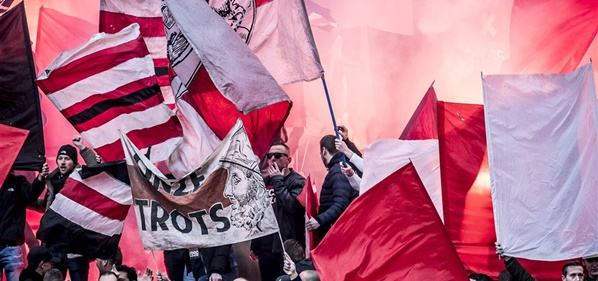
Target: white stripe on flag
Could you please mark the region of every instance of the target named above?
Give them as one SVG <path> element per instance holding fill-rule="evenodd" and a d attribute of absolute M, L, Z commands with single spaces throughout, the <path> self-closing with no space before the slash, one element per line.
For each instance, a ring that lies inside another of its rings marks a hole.
<path fill-rule="evenodd" d="M 119 130 L 127 133 L 134 130 L 149 128 L 163 124 L 169 121 L 171 118 L 172 113 L 169 108 L 163 105 L 159 105 L 147 109 L 143 111 L 134 112 L 120 115 L 99 127 L 97 127 L 81 133 L 82 136 L 89 142 L 92 147 L 98 148 L 108 144 L 110 144 L 120 139 Z"/>
<path fill-rule="evenodd" d="M 144 40 L 152 58 L 167 58 L 167 42 L 166 37 L 143 37 Z"/>
<path fill-rule="evenodd" d="M 50 208 L 58 214 L 70 221 L 86 229 L 108 236 L 118 235 L 122 233 L 124 222 L 122 221 L 111 219 L 101 215 L 74 201 L 58 193 Z"/>
<path fill-rule="evenodd" d="M 134 58 L 120 64 L 112 68 L 72 84 L 61 90 L 48 95 L 49 98 L 59 110 L 63 110 L 93 95 L 110 92 L 124 85 L 155 75 L 151 56 L 148 55 L 141 58 Z M 127 72 L 127 76 L 122 74 Z M 134 69 L 137 71 L 130 71 Z"/>
<path fill-rule="evenodd" d="M 102 0 L 100 6 L 100 10 L 110 12 L 117 13 L 121 13 L 124 11 L 126 11 L 128 15 L 139 17 L 162 17 L 161 10 L 160 11 L 161 4 L 161 0 Z"/>
<path fill-rule="evenodd" d="M 103 195 L 112 200 L 122 205 L 132 205 L 132 197 L 130 187 L 126 184 L 120 181 L 115 179 L 106 173 L 101 173 L 97 175 L 87 178 L 83 180 L 78 172 L 74 172 L 69 177 L 73 179 Z"/>
<path fill-rule="evenodd" d="M 175 102 L 175 100 L 171 86 L 164 86 L 160 87 L 160 90 L 164 99 L 164 102 L 167 104 L 174 104 Z"/>
<path fill-rule="evenodd" d="M 112 48 L 125 43 L 136 40 L 139 35 L 139 32 L 131 32 L 130 29 L 140 28 L 138 24 L 132 24 L 121 31 L 119 36 L 111 36 L 111 34 L 102 33 L 98 33 L 93 36 L 90 41 L 76 49 L 64 51 L 58 55 L 46 69 L 50 71 L 50 73 L 44 72 L 40 75 L 38 79 L 45 79 L 50 75 L 52 70 L 67 65 L 73 61 L 105 49 Z"/>

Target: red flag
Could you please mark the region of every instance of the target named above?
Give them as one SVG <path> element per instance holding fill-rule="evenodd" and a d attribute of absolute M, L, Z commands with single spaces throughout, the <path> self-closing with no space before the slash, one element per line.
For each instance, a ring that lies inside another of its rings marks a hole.
<path fill-rule="evenodd" d="M 83 19 L 66 15 L 53 9 L 49 9 L 42 6 L 39 12 L 39 17 L 37 33 L 36 53 L 36 64 L 39 74 L 50 64 L 58 54 L 65 50 L 73 49 L 88 41 L 91 36 L 97 32 L 97 26 Z M 60 37 L 60 41 L 55 39 Z"/>
<path fill-rule="evenodd" d="M 341 216 L 320 244 L 311 254 L 317 270 L 323 280 L 441 280 L 468 280 L 464 270 L 436 211 L 413 165 L 409 163 L 357 198 Z"/>
<path fill-rule="evenodd" d="M 566 73 L 576 70 L 598 31 L 598 0 L 548 0 L 544 1 L 516 0 L 513 5 L 510 28 L 510 59 L 503 64 L 502 72 L 513 73 Z"/>
<path fill-rule="evenodd" d="M 309 175 L 307 181 L 307 185 L 302 189 L 301 193 L 297 196 L 297 200 L 299 201 L 301 205 L 305 207 L 306 213 L 306 221 L 313 217 L 317 216 L 318 202 L 316 195 L 312 186 L 312 181 Z M 308 231 L 306 228 L 306 242 L 305 240 L 306 249 L 305 247 L 306 257 L 310 256 L 311 249 L 315 249 L 319 242 L 317 236 L 314 231 Z"/>
<path fill-rule="evenodd" d="M 12 165 L 16 158 L 20 150 L 23 145 L 28 134 L 28 131 L 21 129 L 1 124 L 0 125 L 0 155 L 3 155 L 0 158 L 0 186 L 2 185 L 7 175 L 11 169 Z"/>
<path fill-rule="evenodd" d="M 437 114 L 437 97 L 432 83 L 413 114 L 401 135 L 399 139 L 408 140 L 438 139 Z"/>
<path fill-rule="evenodd" d="M 445 226 L 466 269 L 471 272 L 485 273 L 491 276 L 497 276 L 499 271 L 506 270 L 503 262 L 496 257 L 494 246 L 496 240 L 493 210 L 491 196 L 486 147 L 486 136 L 483 105 L 465 104 L 438 102 L 438 130 L 443 198 L 444 218 Z M 533 262 L 521 260 L 522 265 L 539 280 L 560 280 L 560 270 L 563 263 Z"/>

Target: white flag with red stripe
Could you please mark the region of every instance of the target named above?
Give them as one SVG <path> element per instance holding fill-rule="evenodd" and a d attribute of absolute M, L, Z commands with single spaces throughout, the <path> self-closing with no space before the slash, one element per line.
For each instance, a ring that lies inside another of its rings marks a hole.
<path fill-rule="evenodd" d="M 50 246 L 55 245 L 61 247 L 70 253 L 82 254 L 88 258 L 107 258 L 114 254 L 118 245 L 128 211 L 132 201 L 131 191 L 125 163 L 121 161 L 120 164 L 108 163 L 91 168 L 85 166 L 72 172 L 50 207 L 40 221 L 40 227 L 36 236 Z"/>
<path fill-rule="evenodd" d="M 107 161 L 124 159 L 124 155 L 118 131 L 122 130 L 137 146 L 145 150 L 150 149 L 150 160 L 155 161 L 165 160 L 182 140 L 182 127 L 163 99 L 157 81 L 150 54 L 139 32 L 139 25 L 133 24 L 116 34 L 96 34 L 87 43 L 76 49 L 63 52 L 53 61 L 38 79 L 38 84 L 48 97 L 74 127 L 101 156 Z"/>

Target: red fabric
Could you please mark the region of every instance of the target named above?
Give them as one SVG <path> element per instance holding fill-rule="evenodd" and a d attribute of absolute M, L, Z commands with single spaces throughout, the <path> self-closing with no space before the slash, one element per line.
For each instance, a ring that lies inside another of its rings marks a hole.
<path fill-rule="evenodd" d="M 80 18 L 69 16 L 52 9 L 45 8 L 42 6 L 39 12 L 39 18 L 37 31 L 36 56 L 37 73 L 41 73 L 60 52 L 66 50 L 75 48 L 88 41 L 91 36 L 97 32 L 97 26 Z"/>
<path fill-rule="evenodd" d="M 431 85 L 419 104 L 402 133 L 399 139 L 406 140 L 415 140 L 438 139 L 437 112 L 437 97 L 433 85 Z"/>
<path fill-rule="evenodd" d="M 515 0 L 512 9 L 510 28 L 510 59 L 503 64 L 502 72 L 507 73 L 566 73 L 576 70 L 598 31 L 598 0 L 547 0 L 543 1 L 531 0 Z"/>
<path fill-rule="evenodd" d="M 470 272 L 485 273 L 495 278 L 505 267 L 495 254 L 494 244 L 496 240 L 487 158 L 484 113 L 482 105 L 438 102 L 438 127 L 441 176 L 443 191 L 443 206 L 445 226 L 466 269 Z M 530 262 L 522 260 L 521 262 L 536 279 L 543 280 L 560 280 L 562 262 Z"/>
<path fill-rule="evenodd" d="M 253 111 L 245 115 L 238 111 L 234 104 L 220 93 L 216 88 L 204 67 L 202 67 L 194 79 L 189 88 L 189 92 L 181 98 L 187 102 L 198 111 L 200 115 L 218 138 L 223 139 L 234 125 L 237 119 L 241 118 L 255 154 L 261 159 L 267 152 L 275 137 L 279 132 L 290 111 L 291 105 L 290 101 L 279 102 Z M 259 99 L 259 93 L 256 93 L 256 99 Z"/>
<path fill-rule="evenodd" d="M 357 198 L 341 216 L 320 244 L 312 253 L 313 260 L 322 280 L 446 280 L 469 280 L 463 268 L 438 215 L 427 193 L 412 164 L 408 164 Z"/>
<path fill-rule="evenodd" d="M 318 202 L 319 202 L 313 189 L 311 179 L 308 175 L 307 181 L 307 185 L 302 189 L 301 193 L 297 196 L 297 200 L 299 201 L 301 205 L 305 207 L 306 211 L 306 215 L 307 219 L 317 216 Z M 318 245 L 319 241 L 317 236 L 314 231 L 306 231 L 306 252 L 308 253 Z"/>
<path fill-rule="evenodd" d="M 0 186 L 2 185 L 12 166 L 19 152 L 25 141 L 29 132 L 26 130 L 21 129 L 1 124 L 0 125 L 0 155 L 3 155 L 0 158 Z"/>

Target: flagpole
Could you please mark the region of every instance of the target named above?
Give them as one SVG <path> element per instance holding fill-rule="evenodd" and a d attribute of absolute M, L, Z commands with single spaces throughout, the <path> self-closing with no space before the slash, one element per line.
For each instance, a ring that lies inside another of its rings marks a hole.
<path fill-rule="evenodd" d="M 338 129 L 336 122 L 335 115 L 334 115 L 332 106 L 326 81 L 323 75 L 321 78 L 326 96 L 329 109 L 335 133 L 337 139 L 340 139 Z M 344 154 L 342 154 L 342 163 L 346 165 L 346 162 Z"/>
<path fill-rule="evenodd" d="M 309 230 L 307 230 L 307 227 L 304 227 L 305 231 L 305 256 L 306 258 L 310 258 L 310 252 L 311 248 L 310 242 L 311 244 Z M 310 219 L 308 210 L 308 206 L 311 210 L 311 205 L 309 201 L 308 191 L 306 191 L 305 194 L 305 220 L 307 221 Z M 311 187 L 311 179 L 309 174 L 307 180 L 310 181 L 304 188 L 308 188 Z"/>

